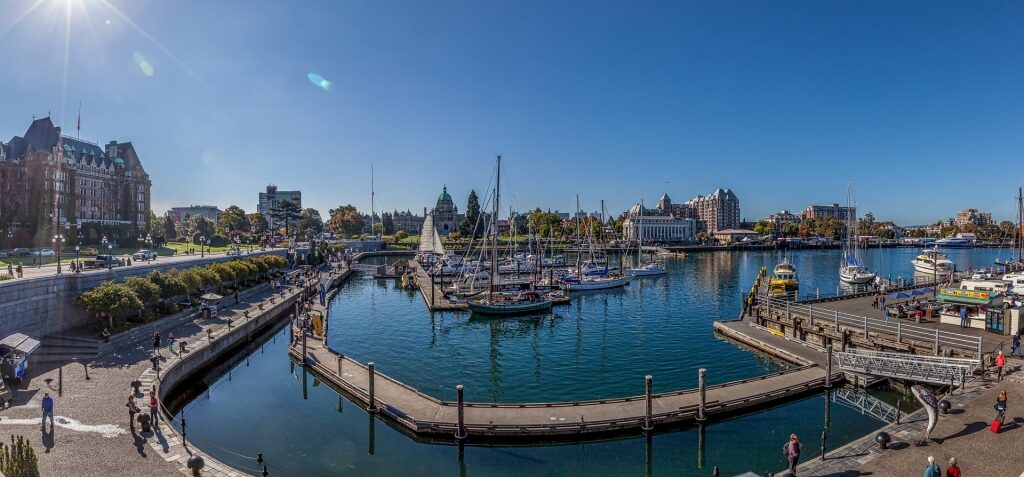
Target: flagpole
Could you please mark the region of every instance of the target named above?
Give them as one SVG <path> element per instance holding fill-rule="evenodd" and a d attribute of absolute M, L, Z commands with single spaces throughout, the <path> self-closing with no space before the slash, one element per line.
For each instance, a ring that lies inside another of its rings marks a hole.
<path fill-rule="evenodd" d="M 76 139 L 80 139 L 80 135 L 81 115 L 81 110 L 82 102 L 80 99 L 80 102 L 76 127 Z"/>

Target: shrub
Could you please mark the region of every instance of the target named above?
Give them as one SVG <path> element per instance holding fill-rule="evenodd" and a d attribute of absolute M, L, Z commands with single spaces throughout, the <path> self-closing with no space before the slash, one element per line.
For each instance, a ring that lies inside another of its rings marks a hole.
<path fill-rule="evenodd" d="M 0 274 L 0 281 L 11 280 L 15 278 L 13 275 L 7 274 Z"/>
<path fill-rule="evenodd" d="M 129 277 L 124 280 L 124 285 L 128 287 L 143 304 L 152 304 L 161 298 L 161 288 L 147 278 L 139 277 Z"/>
<path fill-rule="evenodd" d="M 187 294 L 188 289 L 185 283 L 177 273 L 154 271 L 148 275 L 149 280 L 159 287 L 161 298 L 167 299 Z"/>
<path fill-rule="evenodd" d="M 218 276 L 221 284 L 230 284 L 236 279 L 233 269 L 228 265 L 224 263 L 216 263 L 206 267 Z"/>
<path fill-rule="evenodd" d="M 11 435 L 11 444 L 0 449 L 0 472 L 7 477 L 39 477 L 39 472 L 37 458 L 33 449 L 29 443 L 24 437 L 20 435 L 16 437 Z"/>
<path fill-rule="evenodd" d="M 248 263 L 256 269 L 256 273 L 260 275 L 264 274 L 270 269 L 264 261 L 254 257 L 255 258 L 250 258 L 246 260 Z"/>
<path fill-rule="evenodd" d="M 185 286 L 188 293 L 196 291 L 203 286 L 203 280 L 201 275 L 194 270 L 190 269 L 179 271 L 173 269 L 167 273 L 176 274 L 177 276 Z"/>
<path fill-rule="evenodd" d="M 395 239 L 400 241 L 405 239 L 408 238 L 409 234 L 404 230 L 398 230 L 394 235 Z"/>
<path fill-rule="evenodd" d="M 210 238 L 209 245 L 215 247 L 223 247 L 229 245 L 229 240 L 227 237 L 218 234 Z"/>

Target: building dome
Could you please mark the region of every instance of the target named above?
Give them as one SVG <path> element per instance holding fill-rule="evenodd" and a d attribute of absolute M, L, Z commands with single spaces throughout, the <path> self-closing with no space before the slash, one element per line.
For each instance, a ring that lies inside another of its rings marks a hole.
<path fill-rule="evenodd" d="M 444 186 L 442 192 L 439 196 L 437 200 L 436 209 L 442 209 L 446 207 L 453 207 L 454 203 L 452 197 L 448 194 L 446 186 Z"/>

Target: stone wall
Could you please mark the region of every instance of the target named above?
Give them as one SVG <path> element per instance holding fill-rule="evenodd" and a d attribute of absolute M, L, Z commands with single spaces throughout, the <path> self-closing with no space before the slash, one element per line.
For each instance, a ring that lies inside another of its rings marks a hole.
<path fill-rule="evenodd" d="M 145 275 L 154 270 L 166 270 L 172 268 L 188 268 L 218 262 L 228 261 L 240 258 L 217 255 L 184 263 L 178 262 L 163 264 L 158 262 L 142 267 L 119 267 L 109 271 L 78 274 L 66 274 L 0 282 L 0 337 L 16 332 L 23 333 L 38 339 L 46 335 L 62 333 L 67 330 L 92 323 L 94 319 L 86 312 L 79 299 L 81 294 L 108 280 L 122 280 L 127 277 Z M 285 250 L 274 250 L 252 254 L 267 253 L 285 255 Z"/>

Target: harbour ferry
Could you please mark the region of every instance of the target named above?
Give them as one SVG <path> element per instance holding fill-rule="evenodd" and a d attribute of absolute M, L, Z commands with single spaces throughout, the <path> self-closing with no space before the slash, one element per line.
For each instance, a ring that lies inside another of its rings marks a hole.
<path fill-rule="evenodd" d="M 799 278 L 795 266 L 790 263 L 787 259 L 783 259 L 783 261 L 775 266 L 769 284 L 769 295 L 779 297 L 795 297 L 799 290 Z"/>
<path fill-rule="evenodd" d="M 952 273 L 954 269 L 954 265 L 945 254 L 941 253 L 937 248 L 923 250 L 917 257 L 912 260 L 912 264 L 917 272 L 929 274 L 948 275 Z"/>
<path fill-rule="evenodd" d="M 972 233 L 959 233 L 954 236 L 946 237 L 938 240 L 934 243 L 939 247 L 946 248 L 970 248 L 974 247 L 977 239 L 976 234 Z"/>

